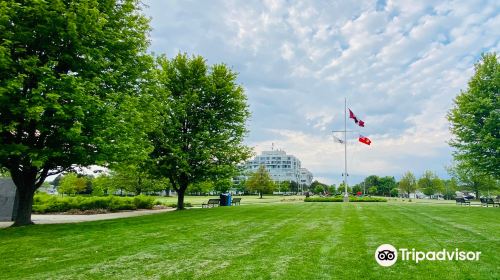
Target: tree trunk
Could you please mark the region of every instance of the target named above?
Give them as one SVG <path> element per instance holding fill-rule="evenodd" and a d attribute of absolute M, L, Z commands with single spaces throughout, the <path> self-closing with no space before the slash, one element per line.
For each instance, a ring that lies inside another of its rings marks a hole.
<path fill-rule="evenodd" d="M 141 194 L 142 190 L 142 180 L 141 176 L 138 176 L 137 187 L 136 185 L 135 195 L 137 196 Z"/>
<path fill-rule="evenodd" d="M 17 200 L 17 208 L 15 213 L 14 222 L 13 226 L 22 226 L 34 224 L 31 220 L 32 207 L 33 203 L 33 198 L 34 194 L 33 187 L 27 187 L 24 191 L 17 188 L 16 192 Z"/>
<path fill-rule="evenodd" d="M 35 167 L 28 167 L 22 170 L 15 168 L 9 169 L 13 181 L 16 186 L 16 197 L 14 219 L 14 224 L 11 226 L 24 226 L 33 224 L 31 217 L 33 201 L 33 197 L 36 189 L 40 187 L 46 178 L 49 170 L 46 166 L 40 170 Z"/>
<path fill-rule="evenodd" d="M 262 190 L 260 193 L 259 191 L 260 197 L 261 200 L 263 198 L 262 194 Z"/>
<path fill-rule="evenodd" d="M 180 186 L 180 187 L 177 191 L 178 196 L 177 203 L 177 210 L 184 210 L 184 200 L 185 192 L 187 188 L 187 187 Z"/>

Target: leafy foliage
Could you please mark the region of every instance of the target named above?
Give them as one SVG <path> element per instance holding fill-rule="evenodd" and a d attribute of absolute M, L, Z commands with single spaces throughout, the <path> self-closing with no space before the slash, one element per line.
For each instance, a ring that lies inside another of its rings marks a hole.
<path fill-rule="evenodd" d="M 365 188 L 371 194 L 386 196 L 391 196 L 392 189 L 396 188 L 397 184 L 395 178 L 391 176 L 380 177 L 376 175 L 371 175 L 366 177 L 362 183 L 360 183 L 356 191 L 360 191 Z"/>
<path fill-rule="evenodd" d="M 62 197 L 40 194 L 36 194 L 34 200 L 33 211 L 39 213 L 62 212 L 66 212 L 70 210 L 91 210 L 104 209 L 110 211 L 144 209 L 151 209 L 154 204 L 154 198 L 145 196 L 127 197 L 108 196 L 106 197 L 86 197 L 82 196 L 70 197 Z"/>
<path fill-rule="evenodd" d="M 393 188 L 392 190 L 391 188 L 390 195 L 392 197 L 396 197 L 399 195 L 399 191 L 398 188 Z"/>
<path fill-rule="evenodd" d="M 72 195 L 85 191 L 87 183 L 87 182 L 86 178 L 80 176 L 80 177 L 75 173 L 69 173 L 65 175 L 64 175 L 61 180 L 58 188 L 58 192 L 61 194 L 65 194 Z"/>
<path fill-rule="evenodd" d="M 443 182 L 441 180 L 436 174 L 431 171 L 427 170 L 428 171 L 425 171 L 421 178 L 419 178 L 417 183 L 418 187 L 425 195 L 430 196 L 435 194 L 444 190 L 443 186 Z"/>
<path fill-rule="evenodd" d="M 364 179 L 364 184 L 367 189 L 374 187 L 378 190 L 380 178 L 376 175 L 370 175 Z"/>
<path fill-rule="evenodd" d="M 215 188 L 214 183 L 210 181 L 202 181 L 204 182 L 193 183 L 188 186 L 187 192 L 193 194 L 205 194 L 210 192 L 214 190 Z"/>
<path fill-rule="evenodd" d="M 454 107 L 449 111 L 448 118 L 451 124 L 451 132 L 456 136 L 450 143 L 451 146 L 457 149 L 454 155 L 456 160 L 467 162 L 468 166 L 476 170 L 475 173 L 480 174 L 484 174 L 497 180 L 500 178 L 500 65 L 496 53 L 490 54 L 483 54 L 480 61 L 475 66 L 475 73 L 468 83 L 468 88 L 457 96 L 454 101 Z"/>
<path fill-rule="evenodd" d="M 159 179 L 151 175 L 148 170 L 139 165 L 129 164 L 131 165 L 123 165 L 116 169 L 111 172 L 112 185 L 111 189 L 115 191 L 120 190 L 124 191 L 138 195 L 145 193 L 149 193 L 162 191 L 170 188 L 170 184 L 167 178 L 162 178 Z"/>
<path fill-rule="evenodd" d="M 292 185 L 291 187 L 291 182 L 289 181 L 281 181 L 283 182 L 278 182 L 276 187 L 277 187 L 280 192 L 287 192 L 291 191 Z"/>
<path fill-rule="evenodd" d="M 4 168 L 0 168 L 0 178 L 3 178 L 10 177 L 10 174 L 8 170 Z"/>
<path fill-rule="evenodd" d="M 237 173 L 236 164 L 240 163 L 250 156 L 250 150 L 242 144 L 246 131 L 245 123 L 249 115 L 243 88 L 236 83 L 237 75 L 224 64 L 217 64 L 209 67 L 204 59 L 199 56 L 190 58 L 184 54 L 180 54 L 171 60 L 161 56 L 158 60 L 159 68 L 156 73 L 158 84 L 157 91 L 168 93 L 168 110 L 164 111 L 157 130 L 150 134 L 150 138 L 154 146 L 154 150 L 150 155 L 157 175 L 167 177 L 178 194 L 178 209 L 183 209 L 184 193 L 190 184 L 211 180 L 216 181 L 230 178 Z"/>
<path fill-rule="evenodd" d="M 368 189 L 368 193 L 373 195 L 376 194 L 377 190 L 377 187 L 375 186 L 370 187 Z"/>
<path fill-rule="evenodd" d="M 411 192 L 412 193 L 416 191 L 418 186 L 416 180 L 415 176 L 409 171 L 404 174 L 399 183 L 399 188 L 403 194 L 404 193 L 408 195 L 409 196 Z"/>
<path fill-rule="evenodd" d="M 486 194 L 489 192 L 494 191 L 500 190 L 500 185 L 497 180 L 490 176 L 488 176 L 478 172 L 478 170 L 468 162 L 464 161 L 459 162 L 455 162 L 452 166 L 448 168 L 448 171 L 458 186 L 463 189 L 472 191 L 476 194 L 476 198 L 480 197 L 481 193 Z"/>
<path fill-rule="evenodd" d="M 338 188 L 337 191 L 339 193 L 345 193 L 345 188 L 346 190 L 345 185 L 343 181 L 342 183 L 340 183 Z M 348 184 L 347 187 L 347 193 L 352 193 L 352 189 Z"/>
<path fill-rule="evenodd" d="M 391 190 L 397 187 L 397 184 L 395 178 L 392 176 L 387 176 L 383 177 L 380 177 L 379 180 L 379 184 L 377 188 L 377 194 L 385 196 L 390 195 L 391 195 Z"/>
<path fill-rule="evenodd" d="M 215 182 L 214 183 L 214 190 L 220 193 L 224 193 L 228 192 L 232 185 L 232 180 L 228 178 L 224 178 L 226 179 L 220 179 Z"/>
<path fill-rule="evenodd" d="M 95 196 L 102 196 L 110 194 L 114 188 L 114 186 L 113 181 L 111 176 L 106 174 L 103 174 L 92 178 L 92 195 Z"/>
<path fill-rule="evenodd" d="M 261 199 L 263 194 L 264 193 L 271 193 L 275 189 L 275 185 L 269 173 L 266 169 L 264 165 L 261 165 L 255 173 L 251 174 L 247 181 L 246 180 L 246 185 L 247 189 L 251 192 L 258 192 Z"/>
<path fill-rule="evenodd" d="M 45 1 L 1 1 L 0 6 L 0 134 L 0 167 L 8 169 L 19 192 L 19 205 L 15 225 L 29 224 L 34 191 L 43 183 L 46 177 L 69 169 L 74 165 L 88 165 L 98 162 L 110 162 L 121 156 L 128 157 L 141 154 L 147 144 L 144 140 L 144 125 L 138 95 L 144 75 L 151 66 L 152 59 L 145 54 L 148 44 L 146 36 L 149 29 L 148 20 L 139 12 L 139 0 L 71 0 L 65 1 L 49 0 Z"/>
<path fill-rule="evenodd" d="M 352 193 L 354 194 L 358 194 L 356 193 L 361 192 L 362 194 L 363 190 L 362 185 L 360 184 L 356 184 L 352 186 Z"/>
<path fill-rule="evenodd" d="M 312 192 L 316 194 L 323 193 L 328 191 L 328 185 L 327 185 L 316 180 L 314 180 L 311 184 L 310 188 Z"/>
<path fill-rule="evenodd" d="M 458 190 L 458 184 L 457 179 L 452 177 L 451 179 L 447 180 L 443 180 L 443 184 L 444 192 L 443 190 L 444 198 L 447 199 L 454 199 L 456 195 L 456 191 Z"/>

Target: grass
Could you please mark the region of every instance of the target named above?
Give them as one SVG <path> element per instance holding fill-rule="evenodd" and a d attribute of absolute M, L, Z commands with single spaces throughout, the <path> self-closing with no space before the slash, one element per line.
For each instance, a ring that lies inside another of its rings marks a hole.
<path fill-rule="evenodd" d="M 343 202 L 344 198 L 344 197 L 340 196 L 337 196 L 333 197 L 308 197 L 303 200 L 306 202 Z M 387 198 L 373 197 L 362 197 L 350 196 L 349 198 L 349 202 L 387 202 Z"/>
<path fill-rule="evenodd" d="M 209 209 L 195 209 L 131 218 L 75 224 L 41 225 L 0 230 L 0 270 L 2 279 L 233 279 L 329 279 L 336 278 L 359 279 L 500 279 L 500 225 L 498 221 L 500 208 L 464 207 L 449 205 L 430 205 L 390 202 L 386 203 L 296 203 L 258 204 L 236 207 L 221 207 Z M 449 261 L 439 262 L 422 261 L 418 264 L 399 261 L 392 267 L 380 267 L 374 260 L 375 249 L 385 242 L 400 248 L 414 248 L 422 251 L 447 249 L 451 250 L 482 251 L 481 258 L 478 262 Z"/>
<path fill-rule="evenodd" d="M 233 196 L 242 198 L 241 203 L 242 205 L 257 204 L 267 203 L 286 202 L 301 202 L 304 200 L 304 196 L 298 196 L 300 195 L 293 196 L 271 195 L 264 195 L 261 200 L 258 195 L 246 195 L 244 196 Z M 219 196 L 186 196 L 184 201 L 190 203 L 195 207 L 201 207 L 202 203 L 206 203 L 210 198 L 219 198 Z M 170 204 L 177 203 L 177 197 L 155 197 L 155 199 L 162 202 L 167 205 Z"/>

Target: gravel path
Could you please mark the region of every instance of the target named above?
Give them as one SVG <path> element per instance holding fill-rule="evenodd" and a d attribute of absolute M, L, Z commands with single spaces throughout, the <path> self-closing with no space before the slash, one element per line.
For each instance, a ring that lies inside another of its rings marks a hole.
<path fill-rule="evenodd" d="M 90 221 L 104 220 L 120 218 L 131 217 L 161 213 L 167 212 L 175 210 L 175 208 L 167 208 L 169 209 L 149 210 L 141 210 L 120 212 L 103 214 L 85 215 L 75 215 L 53 214 L 42 214 L 44 215 L 34 214 L 32 216 L 32 221 L 36 224 L 51 224 L 70 223 L 74 223 Z M 0 222 L 0 228 L 9 227 L 13 222 Z"/>

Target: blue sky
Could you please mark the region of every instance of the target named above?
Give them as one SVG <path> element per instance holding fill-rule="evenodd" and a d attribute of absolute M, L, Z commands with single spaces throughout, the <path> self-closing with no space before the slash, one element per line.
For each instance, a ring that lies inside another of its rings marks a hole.
<path fill-rule="evenodd" d="M 450 163 L 452 151 L 447 143 L 451 137 L 446 116 L 454 97 L 465 88 L 481 52 L 500 52 L 500 1 L 284 1 L 278 0 L 256 1 L 178 1 L 146 0 L 144 12 L 151 18 L 151 51 L 172 57 L 181 52 L 204 56 L 210 64 L 224 62 L 239 74 L 238 82 L 244 86 L 252 115 L 248 125 L 250 131 L 246 141 L 257 152 L 270 149 L 272 143 L 283 150 L 300 158 L 303 166 L 313 172 L 315 178 L 327 183 L 340 183 L 343 170 L 343 146 L 332 141 L 332 130 L 343 129 L 344 98 L 348 99 L 348 107 L 367 124 L 360 132 L 372 140 L 371 147 L 357 142 L 357 134 L 352 134 L 348 146 L 348 165 L 351 182 L 356 182 L 371 174 L 400 177 L 408 169 L 419 176 L 426 170 L 434 171 L 446 178 L 445 166 Z M 348 129 L 357 129 L 352 122 L 348 122 Z"/>

